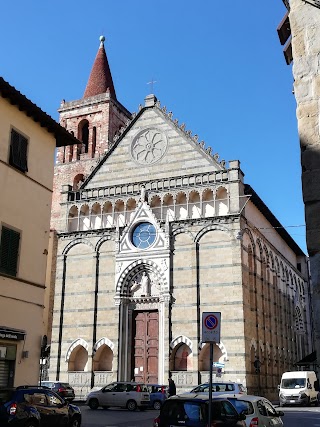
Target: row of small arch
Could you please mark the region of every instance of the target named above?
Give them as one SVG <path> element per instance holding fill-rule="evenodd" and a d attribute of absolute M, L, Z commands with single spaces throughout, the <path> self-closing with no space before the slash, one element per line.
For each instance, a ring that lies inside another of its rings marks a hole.
<path fill-rule="evenodd" d="M 151 209 L 156 217 L 161 220 L 181 220 L 191 218 L 211 217 L 216 215 L 220 216 L 228 214 L 229 210 L 229 204 L 227 191 L 224 187 L 220 187 L 216 193 L 208 189 L 201 194 L 197 191 L 193 190 L 188 193 L 181 191 L 175 195 L 168 193 L 161 196 L 157 195 L 150 197 L 149 204 Z M 116 225 L 123 226 L 129 222 L 138 206 L 137 198 L 131 197 L 126 200 L 121 199 L 104 201 L 103 203 L 95 202 L 91 203 L 84 203 L 80 206 L 72 205 L 69 210 L 68 217 L 68 231 L 96 229 L 112 227 Z"/>
<path fill-rule="evenodd" d="M 284 265 L 282 260 L 279 261 L 278 256 L 273 254 L 272 250 L 267 248 L 266 244 L 262 241 L 259 237 L 255 240 L 252 233 L 250 229 L 247 228 L 243 231 L 249 236 L 250 242 L 248 246 L 248 255 L 252 255 L 254 259 L 259 255 L 261 264 L 263 264 L 267 267 L 279 277 L 283 280 L 290 284 L 292 289 L 299 292 L 301 296 L 305 296 L 305 289 L 303 279 L 298 277 L 296 272 L 291 269 L 286 265 Z"/>

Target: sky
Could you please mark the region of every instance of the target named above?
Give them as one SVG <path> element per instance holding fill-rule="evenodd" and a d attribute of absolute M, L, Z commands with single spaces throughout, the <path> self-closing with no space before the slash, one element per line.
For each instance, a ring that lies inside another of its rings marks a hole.
<path fill-rule="evenodd" d="M 246 183 L 250 184 L 264 202 L 302 249 L 306 253 L 304 207 L 302 199 L 300 153 L 291 65 L 286 65 L 276 29 L 286 11 L 282 0 L 236 0 L 232 2 L 223 0 L 160 0 L 114 1 L 108 0 L 28 0 L 2 1 L 0 33 L 1 46 L 0 75 L 57 121 L 60 102 L 81 99 L 99 46 L 100 34 L 106 37 L 105 46 L 118 100 L 131 112 L 137 112 L 144 99 L 151 91 L 150 81 L 155 80 L 153 92 L 169 112 L 202 140 L 225 160 L 240 160 Z"/>

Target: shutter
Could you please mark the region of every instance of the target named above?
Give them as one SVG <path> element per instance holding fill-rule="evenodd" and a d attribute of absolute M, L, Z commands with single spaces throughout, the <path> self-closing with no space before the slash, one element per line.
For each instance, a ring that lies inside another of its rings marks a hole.
<path fill-rule="evenodd" d="M 9 370 L 9 363 L 5 360 L 0 360 L 0 387 L 6 387 L 8 386 Z"/>
<path fill-rule="evenodd" d="M 21 170 L 25 172 L 28 171 L 27 166 L 27 152 L 28 140 L 24 137 L 21 134 L 20 136 L 20 166 Z"/>
<path fill-rule="evenodd" d="M 0 271 L 7 274 L 11 275 L 16 276 L 19 247 L 20 233 L 6 227 L 2 227 L 2 230 L 0 246 Z"/>
<path fill-rule="evenodd" d="M 28 169 L 27 168 L 27 154 L 28 140 L 23 136 L 14 130 L 12 130 L 11 135 L 10 154 L 9 163 L 25 173 Z"/>
<path fill-rule="evenodd" d="M 19 135 L 16 131 L 12 130 L 11 133 L 10 155 L 9 163 L 14 166 L 19 166 L 19 161 L 20 157 L 19 152 Z"/>

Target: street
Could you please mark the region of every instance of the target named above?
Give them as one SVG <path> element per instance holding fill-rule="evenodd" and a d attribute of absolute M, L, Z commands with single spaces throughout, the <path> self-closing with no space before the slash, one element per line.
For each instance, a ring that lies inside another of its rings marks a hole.
<path fill-rule="evenodd" d="M 149 410 L 142 412 L 138 411 L 130 412 L 124 409 L 110 409 L 106 410 L 100 409 L 94 411 L 83 405 L 81 408 L 83 419 L 82 427 L 153 427 L 153 419 L 156 418 L 159 412 L 154 410 Z M 282 418 L 285 427 L 302 427 L 306 426 L 311 427 L 320 427 L 320 407 L 296 408 L 289 407 L 281 408 L 277 407 L 277 410 L 282 410 L 286 414 Z"/>

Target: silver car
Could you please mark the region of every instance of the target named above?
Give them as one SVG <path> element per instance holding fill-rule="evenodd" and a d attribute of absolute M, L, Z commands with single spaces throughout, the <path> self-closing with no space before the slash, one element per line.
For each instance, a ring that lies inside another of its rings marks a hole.
<path fill-rule="evenodd" d="M 277 411 L 269 400 L 263 397 L 250 395 L 238 394 L 232 395 L 227 394 L 219 396 L 220 397 L 227 398 L 231 402 L 238 412 L 246 415 L 245 423 L 247 427 L 257 426 L 258 427 L 268 426 L 277 427 L 282 427 L 283 423 L 281 417 L 285 414 L 281 411 Z"/>
<path fill-rule="evenodd" d="M 229 381 L 222 382 L 218 381 L 220 382 L 212 382 L 212 391 L 215 396 L 223 394 L 228 393 L 246 394 L 247 392 L 246 388 L 240 383 L 233 382 Z M 205 393 L 209 393 L 209 383 L 205 383 L 199 385 L 191 390 L 190 393 L 198 393 L 196 394 Z"/>
<path fill-rule="evenodd" d="M 94 389 L 89 392 L 86 399 L 86 404 L 92 409 L 96 409 L 101 406 L 105 409 L 112 407 L 117 407 L 126 408 L 131 411 L 138 409 L 143 410 L 149 407 L 150 403 L 150 395 L 143 384 L 132 382 L 114 382 L 100 389 Z"/>

